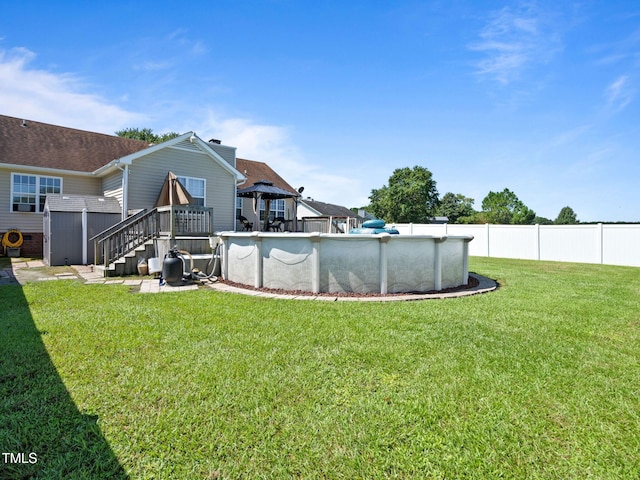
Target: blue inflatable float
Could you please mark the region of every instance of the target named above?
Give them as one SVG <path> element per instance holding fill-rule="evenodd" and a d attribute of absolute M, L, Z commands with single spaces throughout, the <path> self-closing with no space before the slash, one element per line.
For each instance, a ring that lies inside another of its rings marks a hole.
<path fill-rule="evenodd" d="M 399 234 L 398 230 L 394 228 L 386 228 L 384 220 L 375 219 L 373 220 L 368 220 L 363 223 L 361 228 L 354 228 L 349 231 L 350 234 L 378 234 L 382 233 L 395 234 Z"/>

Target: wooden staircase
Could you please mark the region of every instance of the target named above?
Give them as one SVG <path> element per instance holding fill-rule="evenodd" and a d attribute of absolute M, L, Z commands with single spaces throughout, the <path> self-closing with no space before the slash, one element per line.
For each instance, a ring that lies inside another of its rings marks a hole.
<path fill-rule="evenodd" d="M 195 254 L 210 253 L 208 238 L 213 235 L 213 208 L 190 205 L 175 206 L 157 207 L 150 210 L 143 210 L 93 237 L 95 265 L 97 269 L 102 269 L 106 277 L 138 274 L 138 260 L 163 256 L 170 246 L 176 245 L 180 248 Z"/>
<path fill-rule="evenodd" d="M 138 274 L 138 264 L 141 259 L 147 259 L 156 257 L 156 248 L 154 240 L 149 240 L 143 244 L 136 247 L 122 256 L 111 262 L 107 266 L 103 265 L 96 265 L 95 268 L 103 271 L 105 277 L 115 277 L 133 275 Z"/>

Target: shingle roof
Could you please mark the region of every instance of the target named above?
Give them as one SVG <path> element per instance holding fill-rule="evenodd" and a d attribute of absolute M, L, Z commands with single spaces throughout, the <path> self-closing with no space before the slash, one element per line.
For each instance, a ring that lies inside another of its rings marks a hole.
<path fill-rule="evenodd" d="M 114 197 L 104 197 L 84 195 L 54 194 L 48 194 L 46 200 L 47 207 L 49 211 L 70 212 L 82 212 L 85 207 L 89 213 L 110 213 L 121 214 L 121 208 L 118 200 Z"/>
<path fill-rule="evenodd" d="M 358 217 L 358 215 L 348 208 L 341 206 L 313 200 L 308 198 L 306 199 L 301 199 L 300 203 L 304 204 L 316 211 L 321 215 L 325 216 L 346 217 Z"/>
<path fill-rule="evenodd" d="M 0 163 L 86 172 L 92 172 L 114 160 L 150 147 L 147 142 L 80 130 L 0 115 Z"/>
<path fill-rule="evenodd" d="M 246 188 L 261 180 L 268 180 L 275 186 L 295 194 L 297 193 L 295 189 L 265 163 L 256 161 L 237 158 L 236 161 L 236 169 L 247 177 L 247 181 L 238 187 L 240 189 Z"/>

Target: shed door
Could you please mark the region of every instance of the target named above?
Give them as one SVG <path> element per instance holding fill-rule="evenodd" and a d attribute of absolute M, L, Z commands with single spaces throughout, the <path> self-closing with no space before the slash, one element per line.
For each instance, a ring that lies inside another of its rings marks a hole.
<path fill-rule="evenodd" d="M 49 247 L 50 249 L 50 259 L 51 265 L 78 265 L 82 263 L 82 214 L 75 212 L 54 212 L 51 214 Z"/>

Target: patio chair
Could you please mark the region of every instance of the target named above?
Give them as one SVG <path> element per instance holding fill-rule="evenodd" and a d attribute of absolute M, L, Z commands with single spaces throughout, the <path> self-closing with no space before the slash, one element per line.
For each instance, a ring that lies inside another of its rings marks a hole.
<path fill-rule="evenodd" d="M 253 223 L 249 222 L 247 218 L 243 216 L 238 217 L 243 226 L 243 230 L 246 231 L 251 231 L 253 228 Z"/>
<path fill-rule="evenodd" d="M 271 221 L 270 227 L 272 231 L 281 231 L 281 229 L 285 221 L 286 220 L 282 217 L 276 217 L 272 223 Z"/>

